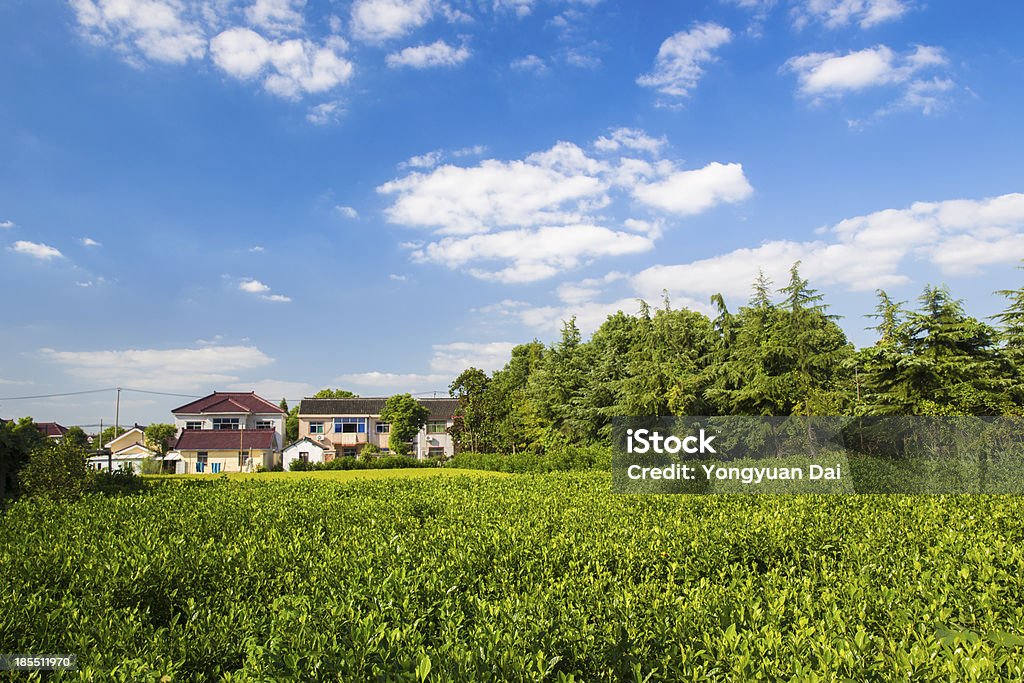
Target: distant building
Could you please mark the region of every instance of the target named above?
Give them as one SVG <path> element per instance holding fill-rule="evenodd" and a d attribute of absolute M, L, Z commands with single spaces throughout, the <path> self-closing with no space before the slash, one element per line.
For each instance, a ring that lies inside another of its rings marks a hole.
<path fill-rule="evenodd" d="M 176 473 L 190 473 L 252 472 L 261 467 L 269 469 L 276 465 L 284 442 L 286 412 L 278 406 L 252 392 L 216 392 L 172 410 L 177 430 L 177 440 L 167 458 L 176 460 Z"/>
<path fill-rule="evenodd" d="M 105 450 L 110 451 L 109 455 L 105 452 L 95 454 L 88 458 L 89 469 L 104 470 L 109 466 L 114 470 L 129 468 L 138 474 L 142 474 L 144 462 L 151 459 L 159 458 L 159 453 L 148 446 L 145 439 L 144 427 L 136 425 L 113 439 L 105 445 Z M 164 458 L 162 469 L 169 472 L 174 472 L 174 458 Z"/>
<path fill-rule="evenodd" d="M 322 399 L 308 398 L 301 401 L 299 409 L 299 439 L 307 438 L 325 446 L 325 460 L 341 456 L 355 456 L 370 443 L 387 452 L 391 425 L 378 419 L 387 399 L 383 397 L 362 398 Z M 412 441 L 412 455 L 418 458 L 452 456 L 454 452 L 451 437 L 447 430 L 454 424 L 454 416 L 459 400 L 451 398 L 425 398 L 416 400 L 430 410 L 428 421 Z"/>
<path fill-rule="evenodd" d="M 283 469 L 290 472 L 292 464 L 298 461 L 313 463 L 321 463 L 325 462 L 325 454 L 330 451 L 328 445 L 322 442 L 318 442 L 308 437 L 300 439 L 285 447 L 282 452 L 282 457 Z"/>
<path fill-rule="evenodd" d="M 55 422 L 37 422 L 36 425 L 42 435 L 50 439 L 57 440 L 61 440 L 68 430 L 69 429 Z"/>

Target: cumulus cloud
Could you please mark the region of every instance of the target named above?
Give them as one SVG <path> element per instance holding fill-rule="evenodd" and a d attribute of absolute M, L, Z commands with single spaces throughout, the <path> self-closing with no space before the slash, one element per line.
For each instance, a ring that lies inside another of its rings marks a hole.
<path fill-rule="evenodd" d="M 359 215 L 358 211 L 354 208 L 350 206 L 344 205 L 338 205 L 334 208 L 343 216 L 349 219 L 357 219 Z"/>
<path fill-rule="evenodd" d="M 681 31 L 671 36 L 661 44 L 652 71 L 639 77 L 636 82 L 641 86 L 654 88 L 662 94 L 677 97 L 687 97 L 697 85 L 704 72 L 703 65 L 715 60 L 713 51 L 731 40 L 732 34 L 730 30 L 717 24 L 709 22 L 697 25 L 687 31 Z"/>
<path fill-rule="evenodd" d="M 490 372 L 500 369 L 508 362 L 514 344 L 510 342 L 489 342 L 483 343 L 461 342 L 432 345 L 433 353 L 430 363 L 431 371 L 437 373 L 448 373 L 454 376 L 459 374 L 470 366 Z"/>
<path fill-rule="evenodd" d="M 16 224 L 11 220 L 0 221 L 0 229 L 7 229 L 15 227 Z"/>
<path fill-rule="evenodd" d="M 797 74 L 798 94 L 817 104 L 829 98 L 836 98 L 867 90 L 885 87 L 898 88 L 903 92 L 893 103 L 876 112 L 876 117 L 900 109 L 917 109 L 928 115 L 941 107 L 954 84 L 950 79 L 936 77 L 927 80 L 919 77 L 921 71 L 948 66 L 948 60 L 941 48 L 930 46 L 918 46 L 904 54 L 898 54 L 885 44 L 842 55 L 833 52 L 823 53 L 811 53 L 789 59 L 782 69 Z"/>
<path fill-rule="evenodd" d="M 26 255 L 41 260 L 50 260 L 63 258 L 63 254 L 57 249 L 44 243 L 39 243 L 23 240 L 19 240 L 7 249 L 13 252 Z"/>
<path fill-rule="evenodd" d="M 350 80 L 354 69 L 352 62 L 341 56 L 348 46 L 342 38 L 332 35 L 321 46 L 305 39 L 275 40 L 265 38 L 251 29 L 235 27 L 222 32 L 211 40 L 210 49 L 214 63 L 227 74 L 242 80 L 262 79 L 262 85 L 269 93 L 288 98 L 296 98 L 302 94 L 326 92 Z"/>
<path fill-rule="evenodd" d="M 370 371 L 365 372 L 342 374 L 334 379 L 332 383 L 344 385 L 363 395 L 384 394 L 391 394 L 397 392 L 420 393 L 426 391 L 438 391 L 440 396 L 447 397 L 447 388 L 452 378 L 450 374 L 391 373 L 393 372 Z"/>
<path fill-rule="evenodd" d="M 201 59 L 206 53 L 206 39 L 195 8 L 177 0 L 70 0 L 82 34 L 94 44 L 114 47 L 132 62 L 142 57 L 154 61 L 180 64 L 192 59 Z"/>
<path fill-rule="evenodd" d="M 434 14 L 434 3 L 430 0 L 356 0 L 351 7 L 351 22 L 353 34 L 361 40 L 368 42 L 380 42 L 405 35 L 428 22 Z"/>
<path fill-rule="evenodd" d="M 813 20 L 829 28 L 840 28 L 856 22 L 861 28 L 870 28 L 884 22 L 897 19 L 908 11 L 909 3 L 904 0 L 803 0 L 794 6 L 793 11 L 794 24 L 801 29 Z"/>
<path fill-rule="evenodd" d="M 464 46 L 454 47 L 442 40 L 438 40 L 428 45 L 422 45 L 406 48 L 398 52 L 390 54 L 386 57 L 386 62 L 391 68 L 406 67 L 419 69 L 443 66 L 456 66 L 466 61 L 470 56 L 470 50 Z"/>
<path fill-rule="evenodd" d="M 419 155 L 414 156 L 399 164 L 400 169 L 414 168 L 423 169 L 429 169 L 434 167 L 443 159 L 443 152 L 436 150 Z"/>
<path fill-rule="evenodd" d="M 561 142 L 518 161 L 484 160 L 474 166 L 441 165 L 427 171 L 417 171 L 378 186 L 377 191 L 394 199 L 385 212 L 390 222 L 432 231 L 435 239 L 410 245 L 412 260 L 423 263 L 438 263 L 482 279 L 506 282 L 528 282 L 548 278 L 596 259 L 650 251 L 664 226 L 662 215 L 682 217 L 744 199 L 753 191 L 739 164 L 711 163 L 701 169 L 685 170 L 672 160 L 645 161 L 611 154 L 614 150 L 657 152 L 666 142 L 635 129 L 619 129 L 593 143 L 610 154 L 599 159 L 590 156 L 575 143 Z M 604 211 L 615 207 L 618 200 L 626 211 L 645 207 L 656 215 L 643 218 L 628 217 L 612 226 Z"/>
<path fill-rule="evenodd" d="M 71 376 L 97 384 L 159 390 L 211 390 L 239 380 L 238 372 L 266 366 L 274 361 L 255 346 L 209 346 L 198 348 L 106 350 L 100 351 L 60 351 L 48 348 L 41 349 L 40 354 L 46 360 L 63 367 Z"/>
<path fill-rule="evenodd" d="M 79 240 L 81 244 L 86 247 L 98 247 L 102 245 L 99 242 L 89 237 L 84 237 Z"/>
<path fill-rule="evenodd" d="M 239 290 L 247 293 L 259 295 L 261 299 L 272 302 L 285 303 L 291 302 L 290 298 L 283 295 L 271 293 L 271 288 L 261 281 L 254 279 L 243 279 L 238 286 Z"/>
<path fill-rule="evenodd" d="M 902 268 L 911 259 L 927 263 L 950 275 L 974 274 L 991 265 L 1015 263 L 1024 257 L 1024 194 L 1016 193 L 979 200 L 951 200 L 936 202 L 918 202 L 905 209 L 890 209 L 844 220 L 824 231 L 827 238 L 807 241 L 773 240 L 755 247 L 738 249 L 723 255 L 678 265 L 656 265 L 637 274 L 631 279 L 635 289 L 641 296 L 655 296 L 665 288 L 671 293 L 703 299 L 716 292 L 735 298 L 745 297 L 760 268 L 777 283 L 785 280 L 789 266 L 797 260 L 802 261 L 802 274 L 822 285 L 836 285 L 852 290 L 869 290 L 906 283 L 910 280 Z"/>
<path fill-rule="evenodd" d="M 667 139 L 663 136 L 659 138 L 655 138 L 638 129 L 626 128 L 622 127 L 611 130 L 608 136 L 601 136 L 593 143 L 596 150 L 604 152 L 613 152 L 625 149 L 646 152 L 656 156 L 667 143 Z"/>

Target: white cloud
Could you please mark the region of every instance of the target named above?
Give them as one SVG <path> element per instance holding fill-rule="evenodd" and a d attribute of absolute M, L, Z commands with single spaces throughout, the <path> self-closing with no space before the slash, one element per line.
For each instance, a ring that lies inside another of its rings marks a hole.
<path fill-rule="evenodd" d="M 485 154 L 489 148 L 486 145 L 478 144 L 457 149 L 451 152 L 451 157 L 460 158 L 468 156 L 479 156 Z"/>
<path fill-rule="evenodd" d="M 597 69 L 603 64 L 600 58 L 580 48 L 574 48 L 566 51 L 564 55 L 565 62 L 570 65 L 580 68 L 589 69 Z"/>
<path fill-rule="evenodd" d="M 342 205 L 338 205 L 334 208 L 343 216 L 349 219 L 357 219 L 359 215 L 358 211 L 354 208 L 350 206 Z"/>
<path fill-rule="evenodd" d="M 388 276 L 392 281 L 401 282 L 405 282 L 408 280 L 407 276 L 393 273 Z"/>
<path fill-rule="evenodd" d="M 251 279 L 246 279 L 239 283 L 239 290 L 250 293 L 264 293 L 270 291 L 270 287 L 267 285 L 257 280 Z"/>
<path fill-rule="evenodd" d="M 449 373 L 454 376 L 459 374 L 470 366 L 490 372 L 500 369 L 508 362 L 514 344 L 509 342 L 490 342 L 486 343 L 454 342 L 454 343 L 434 345 L 430 366 L 433 373 Z"/>
<path fill-rule="evenodd" d="M 258 395 L 277 404 L 281 398 L 286 398 L 293 402 L 289 407 L 294 407 L 294 402 L 314 394 L 321 388 L 309 383 L 282 380 L 265 379 L 252 382 L 237 382 L 226 385 L 226 391 L 253 391 Z"/>
<path fill-rule="evenodd" d="M 433 151 L 411 157 L 407 160 L 399 164 L 400 169 L 412 168 L 427 169 L 435 167 L 443 158 L 443 153 L 437 150 Z"/>
<path fill-rule="evenodd" d="M 59 258 L 63 258 L 63 254 L 57 249 L 51 246 L 41 243 L 37 243 L 29 241 L 19 240 L 7 249 L 14 252 L 27 255 L 42 260 L 50 260 Z"/>
<path fill-rule="evenodd" d="M 105 351 L 61 351 L 45 348 L 40 351 L 44 359 L 61 366 L 72 376 L 98 384 L 113 386 L 129 386 L 134 388 L 177 391 L 190 390 L 211 390 L 239 380 L 237 372 L 266 366 L 274 361 L 255 346 L 212 346 L 202 348 L 109 350 Z"/>
<path fill-rule="evenodd" d="M 547 65 L 543 59 L 533 54 L 531 54 L 512 61 L 510 65 L 513 69 L 520 71 L 529 71 L 538 74 L 545 74 L 548 70 Z"/>
<path fill-rule="evenodd" d="M 663 136 L 659 138 L 650 137 L 643 130 L 627 128 L 617 128 L 610 131 L 609 135 L 599 137 L 593 144 L 596 149 L 603 152 L 613 152 L 624 148 L 639 151 L 647 152 L 653 155 L 657 156 L 662 148 L 667 144 L 667 139 Z"/>
<path fill-rule="evenodd" d="M 239 290 L 247 293 L 260 295 L 261 299 L 272 302 L 285 303 L 291 302 L 291 298 L 280 294 L 272 294 L 269 286 L 258 280 L 249 278 L 241 281 L 238 286 Z"/>
<path fill-rule="evenodd" d="M 139 54 L 150 60 L 180 64 L 192 59 L 201 59 L 206 51 L 206 38 L 197 17 L 184 2 L 177 0 L 70 0 L 81 32 L 93 43 L 112 47 L 132 61 L 136 61 Z"/>
<path fill-rule="evenodd" d="M 306 0 L 255 0 L 255 2 L 246 9 L 246 18 L 251 25 L 276 33 L 291 32 L 301 29 L 304 23 L 303 12 Z"/>
<path fill-rule="evenodd" d="M 306 117 L 307 121 L 316 125 L 325 125 L 336 122 L 345 111 L 340 102 L 336 101 L 321 103 L 311 107 Z"/>
<path fill-rule="evenodd" d="M 612 230 L 604 227 L 585 224 L 543 227 L 533 230 L 509 230 L 465 237 L 448 237 L 428 245 L 423 249 L 413 253 L 413 259 L 419 262 L 435 262 L 454 269 L 469 266 L 468 272 L 478 278 L 503 282 L 530 282 L 551 277 L 566 269 L 571 269 L 590 259 L 606 256 L 617 256 L 648 251 L 654 247 L 654 240 L 647 236 Z M 511 266 L 495 271 L 486 270 L 480 266 L 492 261 L 511 261 Z"/>
<path fill-rule="evenodd" d="M 596 258 L 638 253 L 652 249 L 665 224 L 658 215 L 650 219 L 625 218 L 620 222 L 625 231 L 610 226 L 603 212 L 620 199 L 628 211 L 638 204 L 656 212 L 686 217 L 721 204 L 740 201 L 753 192 L 739 164 L 711 163 L 698 170 L 681 170 L 672 160 L 649 162 L 626 157 L 594 159 L 573 143 L 560 142 L 548 149 L 515 161 L 486 160 L 468 168 L 446 163 L 427 172 L 414 172 L 377 187 L 379 193 L 395 197 L 385 212 L 390 222 L 432 230 L 435 240 L 409 246 L 413 260 L 462 269 L 476 278 L 506 282 L 528 282 L 547 278 Z M 657 151 L 666 142 L 635 129 L 619 129 L 594 144 L 609 151 L 616 149 Z"/>
<path fill-rule="evenodd" d="M 359 39 L 369 42 L 379 42 L 394 38 L 400 37 L 425 24 L 430 20 L 434 12 L 434 3 L 430 0 L 356 0 L 351 7 L 351 22 L 353 34 Z"/>
<path fill-rule="evenodd" d="M 321 46 L 305 39 L 269 40 L 250 29 L 236 27 L 220 33 L 209 42 L 213 62 L 228 74 L 241 80 L 251 80 L 262 76 L 262 86 L 270 93 L 287 98 L 296 98 L 301 94 L 326 92 L 346 82 L 351 78 L 354 68 L 352 63 L 341 55 L 349 47 L 341 37 L 331 36 Z"/>
<path fill-rule="evenodd" d="M 621 280 L 627 277 L 624 273 L 613 271 L 600 278 L 589 278 L 576 282 L 569 282 L 559 285 L 556 290 L 557 297 L 565 304 L 579 304 L 592 301 L 598 298 L 605 285 Z"/>
<path fill-rule="evenodd" d="M 734 203 L 748 198 L 754 190 L 744 175 L 741 163 L 724 164 L 713 162 L 702 168 L 689 171 L 678 171 L 657 182 L 637 185 L 633 193 L 635 198 L 641 202 L 677 215 L 690 215 L 704 211 L 719 203 Z"/>
<path fill-rule="evenodd" d="M 813 52 L 788 59 L 782 69 L 797 74 L 798 93 L 817 102 L 826 97 L 835 97 L 872 88 L 906 85 L 902 101 L 907 106 L 913 106 L 929 113 L 937 107 L 937 93 L 949 90 L 953 82 L 944 80 L 927 81 L 913 80 L 914 75 L 923 70 L 945 66 L 948 61 L 940 48 L 920 45 L 905 54 L 898 54 L 884 44 L 842 55 L 832 52 Z"/>
<path fill-rule="evenodd" d="M 819 285 L 836 285 L 852 290 L 868 290 L 907 283 L 910 279 L 901 268 L 908 259 L 926 262 L 948 275 L 973 274 L 990 265 L 1015 263 L 1024 257 L 1024 194 L 1016 193 L 980 200 L 952 200 L 937 202 L 918 202 L 905 209 L 888 209 L 842 221 L 825 231 L 832 238 L 801 242 L 784 240 L 767 241 L 758 247 L 739 249 L 722 255 L 678 265 L 657 265 L 638 273 L 632 280 L 635 290 L 643 296 L 654 297 L 664 288 L 674 294 L 704 298 L 716 292 L 742 299 L 748 293 L 759 268 L 777 283 L 783 283 L 793 262 L 802 261 L 801 273 Z"/>
<path fill-rule="evenodd" d="M 681 31 L 666 39 L 659 48 L 653 71 L 638 78 L 637 83 L 642 86 L 655 88 L 663 94 L 676 97 L 686 97 L 697 85 L 704 72 L 702 65 L 714 61 L 713 51 L 732 40 L 732 32 L 727 28 L 711 22 L 697 25 L 688 31 Z"/>
<path fill-rule="evenodd" d="M 0 221 L 0 229 L 7 229 L 15 227 L 16 224 L 11 220 Z"/>
<path fill-rule="evenodd" d="M 811 21 L 816 21 L 829 28 L 837 28 L 856 23 L 862 28 L 869 28 L 884 22 L 899 19 L 909 8 L 909 3 L 904 0 L 803 0 L 793 8 L 794 23 L 800 29 Z"/>
<path fill-rule="evenodd" d="M 520 321 L 527 326 L 548 333 L 554 333 L 559 330 L 563 322 L 572 317 L 576 317 L 576 324 L 583 334 L 591 334 L 606 320 L 607 316 L 619 311 L 635 315 L 640 307 L 638 298 L 623 298 L 607 302 L 589 301 L 552 306 L 526 307 L 517 312 Z"/>
<path fill-rule="evenodd" d="M 405 48 L 399 52 L 390 54 L 386 58 L 386 63 L 391 67 L 409 67 L 419 69 L 442 66 L 456 66 L 466 61 L 470 56 L 470 50 L 464 46 L 454 47 L 442 40 L 438 40 L 431 44 Z"/>
<path fill-rule="evenodd" d="M 254 253 L 261 253 L 265 251 L 264 247 L 260 245 L 255 245 L 249 248 L 249 252 Z"/>
<path fill-rule="evenodd" d="M 79 240 L 81 244 L 86 247 L 97 247 L 101 246 L 101 243 L 89 237 L 84 237 Z"/>
<path fill-rule="evenodd" d="M 440 396 L 447 397 L 447 388 L 453 376 L 446 374 L 397 373 L 374 371 L 367 372 L 343 374 L 335 378 L 333 382 L 363 395 L 383 394 L 390 394 L 398 392 L 420 393 L 426 391 L 438 391 Z"/>

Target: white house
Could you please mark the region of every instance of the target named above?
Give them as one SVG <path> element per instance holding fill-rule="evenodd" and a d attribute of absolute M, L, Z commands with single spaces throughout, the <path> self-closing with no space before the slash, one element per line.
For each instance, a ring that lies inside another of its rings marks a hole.
<path fill-rule="evenodd" d="M 158 456 L 157 452 L 147 446 L 145 439 L 144 429 L 137 425 L 111 440 L 105 447 L 110 451 L 109 455 L 104 453 L 91 456 L 87 462 L 88 468 L 96 470 L 105 470 L 109 467 L 114 470 L 129 468 L 137 474 L 143 473 L 143 463 Z"/>
<path fill-rule="evenodd" d="M 273 450 L 280 451 L 284 444 L 286 412 L 278 406 L 252 392 L 215 392 L 207 396 L 174 409 L 173 412 L 178 438 L 184 430 L 270 430 L 274 431 Z"/>
<path fill-rule="evenodd" d="M 283 468 L 286 472 L 291 470 L 291 464 L 296 461 L 300 461 L 314 463 L 321 463 L 325 462 L 325 455 L 330 451 L 329 446 L 325 443 L 316 441 L 308 437 L 305 437 L 294 442 L 284 448 L 282 452 L 283 460 Z"/>

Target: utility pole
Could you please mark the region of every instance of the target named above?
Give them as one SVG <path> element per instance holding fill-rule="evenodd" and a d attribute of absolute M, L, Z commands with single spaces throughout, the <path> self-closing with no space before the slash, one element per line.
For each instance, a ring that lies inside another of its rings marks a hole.
<path fill-rule="evenodd" d="M 99 449 L 98 454 L 102 454 L 103 446 L 103 420 L 104 419 L 100 418 L 99 445 Z M 111 463 L 109 454 L 108 457 L 108 469 Z"/>
<path fill-rule="evenodd" d="M 119 435 L 119 405 L 121 389 L 118 385 L 116 389 L 115 416 L 115 425 L 113 434 L 113 438 L 116 439 Z M 112 471 L 112 452 L 108 454 L 108 471 Z"/>

